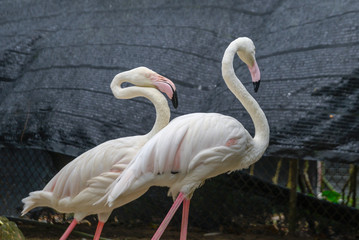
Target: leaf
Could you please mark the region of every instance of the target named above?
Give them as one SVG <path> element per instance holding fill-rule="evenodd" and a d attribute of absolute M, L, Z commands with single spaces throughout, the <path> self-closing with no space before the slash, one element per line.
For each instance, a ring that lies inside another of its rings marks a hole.
<path fill-rule="evenodd" d="M 341 194 L 335 191 L 331 191 L 327 190 L 322 192 L 322 196 L 326 198 L 325 199 L 331 202 L 335 203 L 339 203 L 339 200 L 343 198 L 342 197 Z"/>

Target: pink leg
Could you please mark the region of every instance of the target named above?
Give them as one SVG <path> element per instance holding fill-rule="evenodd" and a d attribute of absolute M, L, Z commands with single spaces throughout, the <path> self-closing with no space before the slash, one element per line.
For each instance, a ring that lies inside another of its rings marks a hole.
<path fill-rule="evenodd" d="M 183 193 L 180 193 L 169 211 L 159 227 L 154 235 L 151 240 L 159 240 L 165 230 L 178 208 L 181 204 L 185 197 L 184 197 Z"/>
<path fill-rule="evenodd" d="M 105 223 L 100 221 L 99 220 L 96 231 L 94 238 L 94 240 L 99 240 L 103 227 Z"/>
<path fill-rule="evenodd" d="M 69 226 L 65 232 L 61 237 L 60 240 L 66 240 L 74 228 L 77 224 L 77 220 L 75 219 L 74 219 Z"/>
<path fill-rule="evenodd" d="M 183 202 L 183 206 L 182 219 L 181 229 L 180 240 L 186 240 L 187 238 L 187 234 L 188 220 L 189 212 L 190 200 L 185 198 Z"/>

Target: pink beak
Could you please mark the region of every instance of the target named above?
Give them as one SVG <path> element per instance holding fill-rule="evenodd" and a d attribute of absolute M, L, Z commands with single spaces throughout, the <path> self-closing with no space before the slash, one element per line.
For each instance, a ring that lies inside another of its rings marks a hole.
<path fill-rule="evenodd" d="M 254 62 L 253 66 L 248 66 L 251 76 L 254 87 L 254 91 L 257 92 L 259 87 L 260 81 L 260 71 L 256 61 L 255 59 Z"/>
<path fill-rule="evenodd" d="M 170 80 L 160 75 L 158 75 L 156 79 L 153 82 L 154 85 L 162 92 L 166 93 L 167 95 L 172 101 L 174 107 L 177 108 L 178 104 L 177 94 L 176 92 L 176 88 L 173 82 Z"/>

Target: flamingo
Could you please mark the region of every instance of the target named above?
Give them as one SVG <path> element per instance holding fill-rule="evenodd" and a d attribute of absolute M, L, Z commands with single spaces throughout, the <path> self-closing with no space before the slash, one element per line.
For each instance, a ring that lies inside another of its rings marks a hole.
<path fill-rule="evenodd" d="M 106 206 L 102 207 L 92 205 L 105 194 L 105 190 L 117 177 L 132 159 L 143 145 L 160 130 L 168 124 L 170 117 L 170 111 L 166 99 L 159 91 L 166 93 L 176 109 L 178 103 L 177 99 L 176 88 L 172 81 L 145 67 L 139 67 L 134 69 L 117 74 L 111 82 L 111 88 L 115 97 L 121 99 L 128 99 L 141 96 L 147 98 L 154 104 L 156 111 L 156 118 L 155 123 L 151 131 L 145 135 L 141 135 L 121 138 L 112 140 L 105 142 L 82 154 L 69 163 L 56 174 L 44 188 L 43 190 L 31 192 L 28 197 L 23 199 L 24 207 L 22 216 L 35 207 L 44 206 L 53 208 L 60 212 L 67 213 L 74 213 L 74 219 L 60 239 L 63 240 L 67 238 L 78 222 L 88 215 L 97 214 L 99 220 L 94 239 L 99 239 L 104 224 L 108 219 L 113 209 Z M 136 86 L 124 88 L 120 85 L 126 81 Z"/>
<path fill-rule="evenodd" d="M 255 47 L 251 39 L 244 37 L 232 41 L 225 51 L 222 62 L 222 76 L 227 86 L 248 112 L 254 124 L 255 134 L 253 138 L 238 120 L 232 117 L 216 113 L 194 113 L 181 116 L 176 118 L 146 143 L 136 156 L 118 178 L 112 183 L 105 196 L 109 206 L 120 199 L 137 192 L 145 192 L 152 186 L 164 186 L 169 187 L 168 195 L 173 197 L 174 203 L 167 215 L 153 236 L 152 240 L 159 239 L 179 206 L 183 202 L 182 222 L 180 240 L 186 240 L 190 200 L 195 190 L 203 184 L 205 180 L 227 172 L 231 172 L 245 168 L 258 161 L 265 151 L 269 143 L 269 126 L 265 115 L 259 105 L 236 76 L 233 67 L 233 60 L 236 52 L 243 62 L 248 66 L 254 86 L 254 91 L 257 92 L 260 82 L 260 72 L 255 57 Z"/>

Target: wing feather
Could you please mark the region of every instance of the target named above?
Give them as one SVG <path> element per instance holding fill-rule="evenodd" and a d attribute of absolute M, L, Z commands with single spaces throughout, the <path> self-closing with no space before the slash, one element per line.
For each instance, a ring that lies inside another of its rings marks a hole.
<path fill-rule="evenodd" d="M 205 161 L 207 162 L 220 159 L 218 156 L 211 158 L 215 149 L 229 148 L 226 145 L 227 141 L 231 139 L 241 138 L 243 134 L 248 134 L 241 124 L 235 118 L 214 113 L 195 113 L 185 115 L 177 118 L 172 121 L 143 146 L 134 159 L 118 178 L 111 186 L 108 191 L 108 202 L 111 202 L 127 191 L 131 191 L 138 187 L 139 183 L 151 185 L 151 177 L 154 181 L 157 175 L 165 175 L 171 177 L 170 173 L 187 173 L 200 164 Z M 202 154 L 209 156 L 206 157 L 196 157 Z M 225 153 L 219 155 L 225 156 Z M 145 181 L 140 178 L 145 178 Z M 167 179 L 169 184 L 171 182 Z"/>
<path fill-rule="evenodd" d="M 88 181 L 97 176 L 105 172 L 111 171 L 118 164 L 117 168 L 128 164 L 136 154 L 145 141 L 144 136 L 135 136 L 133 137 L 129 137 L 112 140 L 99 145 L 96 147 L 84 153 L 62 168 L 44 188 L 43 191 L 52 192 L 57 198 L 74 197 L 89 185 Z"/>

